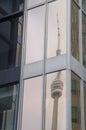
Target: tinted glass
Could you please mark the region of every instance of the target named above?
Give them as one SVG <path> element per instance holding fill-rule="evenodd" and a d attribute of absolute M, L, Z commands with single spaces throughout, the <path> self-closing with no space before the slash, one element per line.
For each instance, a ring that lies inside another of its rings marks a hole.
<path fill-rule="evenodd" d="M 16 103 L 18 95 L 18 85 L 3 85 L 5 86 L 0 86 L 0 130 L 13 130 L 15 118 L 16 107 Z"/>
<path fill-rule="evenodd" d="M 71 96 L 72 102 L 71 100 L 72 104 L 72 130 L 81 130 L 81 110 L 80 97 L 80 81 L 79 77 L 78 77 L 73 73 L 72 72 L 71 79 L 72 77 L 71 82 L 71 92 L 72 98 Z"/>
<path fill-rule="evenodd" d="M 47 24 L 48 28 L 47 26 L 48 31 L 46 32 L 48 32 L 47 39 L 47 58 L 52 57 L 66 53 L 66 1 L 62 0 L 57 0 L 59 1 L 55 1 L 48 4 L 48 26 Z"/>
<path fill-rule="evenodd" d="M 75 57 L 78 61 L 80 57 L 79 56 L 79 10 L 75 3 L 72 1 L 72 8 L 70 9 L 72 9 L 71 13 L 72 11 L 71 17 L 72 15 L 71 22 L 71 52 L 74 57 Z"/>
<path fill-rule="evenodd" d="M 86 83 L 84 83 L 84 109 L 85 121 L 85 130 L 86 130 Z"/>
<path fill-rule="evenodd" d="M 60 72 L 49 74 L 47 75 L 46 82 L 46 110 L 45 125 L 45 130 L 66 130 L 66 75 L 65 71 L 60 71 Z"/>
<path fill-rule="evenodd" d="M 82 0 L 82 7 L 84 10 L 85 12 L 86 10 L 86 0 Z"/>
<path fill-rule="evenodd" d="M 83 13 L 82 16 L 82 41 L 83 53 L 83 64 L 86 68 L 86 17 Z"/>
<path fill-rule="evenodd" d="M 23 9 L 23 0 L 0 0 L 0 17 L 2 17 L 12 13 L 12 12 L 19 11 Z"/>
<path fill-rule="evenodd" d="M 33 78 L 31 79 L 25 80 L 24 87 L 24 91 L 23 106 L 23 110 L 22 125 L 22 130 L 41 130 L 42 128 L 42 124 L 41 126 L 42 120 L 42 98 L 43 82 L 43 78 L 41 77 L 35 77 L 37 78 Z"/>
<path fill-rule="evenodd" d="M 43 60 L 44 42 L 44 30 L 45 14 L 45 10 L 44 5 L 43 7 L 39 7 L 31 10 L 29 11 L 28 12 L 28 17 L 27 30 L 26 45 L 26 63 L 30 63 L 35 62 L 41 60 Z"/>
<path fill-rule="evenodd" d="M 0 70 L 7 69 L 12 67 L 20 65 L 19 64 L 20 56 L 21 36 L 22 38 L 22 17 L 19 18 L 11 19 L 8 21 L 1 23 L 0 24 Z"/>

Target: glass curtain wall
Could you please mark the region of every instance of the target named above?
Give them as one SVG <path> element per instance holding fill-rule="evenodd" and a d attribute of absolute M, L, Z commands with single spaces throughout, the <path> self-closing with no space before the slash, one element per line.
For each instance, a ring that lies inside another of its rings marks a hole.
<path fill-rule="evenodd" d="M 44 2 L 44 0 L 29 0 L 27 3 L 26 34 L 25 38 L 26 43 L 25 60 L 25 66 L 27 67 L 31 66 L 31 71 L 33 74 L 32 78 L 28 76 L 27 79 L 24 79 L 24 93 L 23 104 L 22 125 L 22 130 L 43 130 L 41 129 L 48 130 L 55 130 L 59 129 L 62 130 L 66 130 L 66 71 L 61 71 L 63 70 L 57 71 L 56 69 L 55 73 L 50 70 L 49 74 L 44 71 L 48 70 L 46 68 L 47 61 L 54 57 L 59 56 L 66 55 L 66 5 L 66 1 L 62 0 L 55 1 L 53 0 L 49 0 L 49 2 Z M 41 76 L 39 76 L 37 71 L 36 69 L 36 73 L 33 69 L 33 65 L 34 66 L 38 68 L 41 62 L 45 64 L 42 64 L 43 67 Z M 55 108 L 56 112 L 54 113 Z M 56 118 L 55 120 L 54 122 L 54 118 Z"/>
<path fill-rule="evenodd" d="M 83 64 L 85 68 L 86 66 L 86 14 L 85 16 L 82 12 L 82 41 L 83 53 Z"/>
<path fill-rule="evenodd" d="M 85 12 L 86 12 L 86 0 L 82 0 L 82 7 Z"/>
<path fill-rule="evenodd" d="M 0 18 L 4 17 L 5 16 L 9 15 L 17 11 L 19 11 L 23 10 L 23 1 L 25 0 L 0 0 Z"/>
<path fill-rule="evenodd" d="M 71 110 L 72 108 L 72 130 L 77 130 L 75 129 L 80 130 L 82 130 L 81 125 L 81 107 L 80 98 L 81 100 L 80 94 L 81 90 L 80 92 L 81 88 L 80 90 L 81 86 L 81 81 L 80 83 L 81 79 L 72 72 L 71 75 L 71 101 L 72 105 L 71 103 L 72 107 Z"/>
<path fill-rule="evenodd" d="M 0 3 L 0 76 L 4 77 L 4 79 L 2 78 L 0 78 L 0 116 L 0 130 L 13 130 L 17 129 L 17 126 L 18 104 L 19 98 L 18 100 L 20 87 L 19 85 L 20 81 L 19 82 L 20 76 L 20 67 L 21 57 L 22 39 L 23 21 L 23 7 L 24 1 L 22 0 L 1 0 Z M 11 73 L 12 72 L 14 73 Z M 19 78 L 16 78 L 17 77 Z"/>
<path fill-rule="evenodd" d="M 83 86 L 84 84 L 84 110 L 85 122 L 85 130 L 86 128 L 86 82 L 84 82 Z"/>
<path fill-rule="evenodd" d="M 84 67 L 86 67 L 86 26 L 85 28 L 86 24 L 86 12 L 85 14 L 86 8 L 85 10 L 86 4 L 86 0 L 77 1 L 75 0 L 71 0 L 71 53 L 73 57 L 77 60 L 81 62 L 80 65 L 82 65 L 83 70 L 82 70 L 84 74 L 85 72 Z M 86 108 L 85 97 L 86 99 L 85 94 L 85 87 L 86 87 L 85 82 L 83 86 L 82 84 L 83 80 L 85 80 L 84 76 L 81 76 L 83 75 L 77 72 L 77 76 L 75 73 L 76 73 L 76 69 L 74 73 L 72 71 L 71 76 L 71 111 L 72 109 L 71 113 L 72 119 L 71 118 L 72 122 L 72 130 L 77 130 L 75 129 L 82 130 L 84 126 L 86 130 L 86 121 L 85 119 L 85 124 L 83 123 L 84 121 L 83 112 L 84 110 L 84 117 L 85 115 L 85 106 Z M 82 90 L 81 92 L 82 88 L 84 90 L 84 94 L 82 95 L 81 96 Z M 83 96 L 84 98 L 84 103 L 83 100 Z M 80 1 L 81 3 L 81 4 L 79 3 Z"/>
<path fill-rule="evenodd" d="M 22 34 L 22 17 L 15 17 L 17 18 L 9 19 L 8 20 L 1 23 L 0 24 L 0 70 L 11 68 L 16 67 L 14 66 L 19 66 L 20 64 L 20 53 Z"/>
<path fill-rule="evenodd" d="M 44 52 L 45 52 L 47 58 L 58 56 L 66 53 L 66 2 L 63 0 L 61 1 L 57 0 L 59 1 L 54 1 L 50 3 L 47 4 L 47 10 L 48 10 L 45 15 L 45 6 L 39 6 L 35 8 L 31 9 L 26 13 L 28 13 L 27 18 L 28 16 L 27 23 L 26 46 L 26 64 L 35 62 L 43 60 Z M 45 18 L 47 14 L 47 21 L 45 26 Z M 46 47 L 46 50 L 44 50 L 44 43 Z M 46 25 L 46 30 L 45 28 Z M 63 11 L 62 9 L 63 7 Z"/>
<path fill-rule="evenodd" d="M 66 74 L 66 70 L 59 70 L 58 67 L 53 71 L 52 71 L 54 67 L 51 63 L 56 57 L 57 61 L 59 59 L 57 56 L 62 57 L 60 56 L 66 55 L 67 41 L 66 31 L 67 27 L 66 28 L 67 18 L 67 10 L 66 4 L 67 4 L 65 0 L 58 0 L 56 1 L 52 0 L 48 0 L 47 3 L 43 0 L 28 0 L 27 5 L 27 17 L 26 34 L 25 38 L 26 42 L 25 63 L 25 67 L 31 67 L 31 73 L 34 71 L 32 66 L 39 67 L 39 63 L 42 61 L 43 68 L 42 72 L 38 76 L 38 71 L 34 72 L 32 77 L 28 73 L 28 76 L 24 73 L 27 77 L 24 81 L 24 92 L 23 107 L 22 126 L 22 130 L 37 130 L 61 130 L 65 130 L 69 127 L 65 126 L 68 125 L 66 121 L 70 118 L 69 116 L 67 120 L 66 105 L 67 107 L 66 100 L 66 95 L 67 97 L 66 90 L 67 86 L 66 82 L 70 77 L 71 82 L 69 83 L 71 86 L 71 102 L 70 100 L 71 108 L 71 117 L 73 117 L 69 121 L 72 125 L 72 130 L 82 130 L 82 121 L 84 120 L 81 120 L 82 114 L 82 108 L 81 104 L 85 105 L 81 102 L 81 81 L 83 81 L 83 74 L 79 71 L 81 73 L 75 72 L 80 69 L 78 67 L 75 71 L 71 69 L 75 69 L 75 63 L 71 68 L 71 64 L 70 66 L 70 70 L 69 71 L 69 67 Z M 84 9 L 85 0 L 82 0 L 83 5 L 81 7 L 80 2 L 82 1 L 76 0 L 71 0 L 71 40 L 70 38 L 71 44 L 71 51 L 71 55 L 75 58 L 74 62 L 78 65 L 79 64 L 84 71 L 85 61 L 85 7 Z M 71 73 L 69 78 L 67 80 L 66 78 L 67 74 Z M 48 62 L 50 66 L 51 64 L 51 69 L 49 65 L 48 67 Z M 83 62 L 83 65 L 80 63 L 81 62 Z M 62 62 L 60 65 L 64 64 Z M 24 68 L 27 70 L 28 72 L 27 68 Z M 83 59 L 83 61 L 80 60 Z M 79 61 L 78 63 L 76 62 Z"/>
<path fill-rule="evenodd" d="M 16 111 L 17 106 L 16 108 L 17 103 L 16 103 L 18 99 L 18 94 L 19 84 L 9 84 L 5 85 L 0 85 L 0 130 L 10 130 L 8 129 L 13 130 L 14 129 L 14 125 L 16 121 L 16 119 L 15 115 L 17 110 Z"/>
<path fill-rule="evenodd" d="M 73 0 L 71 2 L 71 52 L 74 57 L 79 61 L 80 59 L 79 44 L 79 22 L 80 24 L 79 19 L 79 9 L 77 5 L 75 4 Z"/>

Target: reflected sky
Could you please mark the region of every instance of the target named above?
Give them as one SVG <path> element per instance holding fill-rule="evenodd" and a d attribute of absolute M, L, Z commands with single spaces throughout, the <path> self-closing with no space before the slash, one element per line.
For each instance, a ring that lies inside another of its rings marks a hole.
<path fill-rule="evenodd" d="M 28 13 L 27 29 L 27 33 L 26 44 L 26 63 L 29 63 L 41 60 L 43 59 L 44 41 L 44 20 L 45 22 L 44 18 L 45 10 L 44 6 L 40 7 L 39 7 L 35 9 L 30 10 Z"/>
<path fill-rule="evenodd" d="M 43 81 L 42 77 L 36 77 L 38 78 L 34 78 L 26 80 L 24 86 L 24 93 L 23 106 L 23 110 L 22 125 L 22 130 L 41 130 L 42 117 L 41 113 L 42 115 L 42 93 Z"/>

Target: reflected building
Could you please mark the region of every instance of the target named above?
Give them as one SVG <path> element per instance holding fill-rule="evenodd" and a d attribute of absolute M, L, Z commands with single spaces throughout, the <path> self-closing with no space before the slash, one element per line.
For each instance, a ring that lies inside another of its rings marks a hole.
<path fill-rule="evenodd" d="M 0 130 L 86 130 L 86 67 L 86 8 L 86 0 L 0 0 Z"/>

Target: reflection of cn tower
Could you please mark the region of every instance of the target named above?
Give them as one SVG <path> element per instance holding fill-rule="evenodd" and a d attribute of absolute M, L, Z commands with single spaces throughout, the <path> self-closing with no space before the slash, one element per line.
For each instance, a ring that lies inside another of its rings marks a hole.
<path fill-rule="evenodd" d="M 52 121 L 52 130 L 57 130 L 57 124 L 58 120 L 57 122 L 58 116 L 58 100 L 61 95 L 62 95 L 63 83 L 60 78 L 61 72 L 58 72 L 56 77 L 52 83 L 51 86 L 51 94 L 52 98 L 54 98 L 53 114 Z M 58 38 L 58 44 L 56 54 L 57 56 L 60 55 L 61 52 L 60 47 L 60 30 L 59 26 L 58 15 L 57 16 L 57 24 Z"/>

